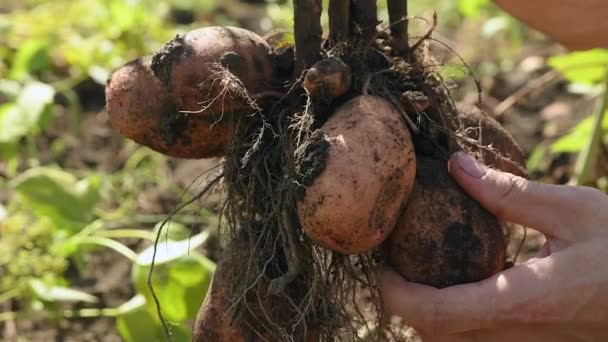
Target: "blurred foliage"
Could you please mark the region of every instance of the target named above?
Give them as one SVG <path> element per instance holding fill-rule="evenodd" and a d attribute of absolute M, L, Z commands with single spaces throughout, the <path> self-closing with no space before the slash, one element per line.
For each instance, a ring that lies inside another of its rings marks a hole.
<path fill-rule="evenodd" d="M 177 198 L 185 191 L 169 184 L 163 172 L 167 159 L 145 148 L 136 149 L 118 172 L 108 174 L 92 169 L 68 170 L 61 167 L 61 148 L 48 165 L 42 165 L 38 158 L 37 141 L 62 112 L 68 112 L 76 134 L 80 134 L 83 100 L 76 87 L 85 82 L 97 83 L 101 90 L 111 71 L 131 59 L 154 51 L 165 41 L 191 28 L 175 22 L 176 11 L 183 9 L 205 12 L 215 7 L 214 1 L 187 1 L 87 0 L 31 1 L 0 5 L 0 161 L 1 186 L 8 201 L 0 204 L 0 303 L 18 303 L 19 311 L 0 312 L 0 321 L 17 318 L 52 318 L 51 322 L 59 322 L 61 317 L 116 317 L 117 329 L 125 341 L 161 341 L 165 337 L 146 281 L 150 266 L 151 244 L 156 234 L 149 228 L 163 218 L 138 215 L 135 211 L 137 193 L 147 185 L 163 186 Z M 194 250 L 204 242 L 217 224 L 212 215 L 205 211 L 195 210 L 188 213 L 208 229 L 190 239 L 189 230 L 177 224 L 181 219 L 179 214 L 171 223 L 171 233 L 159 244 L 157 270 L 151 280 L 172 324 L 175 341 L 189 341 L 191 337 L 186 321 L 193 319 L 202 301 L 214 267 L 213 262 Z M 72 287 L 70 273 L 85 273 L 95 254 L 106 249 L 122 254 L 132 265 L 132 279 L 136 296 L 116 308 L 100 308 L 99 297 Z M 64 303 L 77 303 L 83 309 L 65 309 Z M 205 19 L 198 18 L 196 25 L 205 24 Z M 163 257 L 166 251 L 171 251 L 171 258 Z M 101 91 L 95 96 L 104 97 Z"/>

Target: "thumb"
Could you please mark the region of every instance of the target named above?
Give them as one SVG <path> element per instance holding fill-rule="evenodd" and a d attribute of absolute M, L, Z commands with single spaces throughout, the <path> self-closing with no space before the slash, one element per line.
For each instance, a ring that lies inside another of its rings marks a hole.
<path fill-rule="evenodd" d="M 549 185 L 533 182 L 521 177 L 492 169 L 478 162 L 471 156 L 462 152 L 457 152 L 449 160 L 448 167 L 452 176 L 467 193 L 500 219 L 519 224 L 538 230 L 549 236 L 568 241 L 578 240 L 593 237 L 598 215 L 606 215 L 606 196 L 591 188 L 567 186 Z"/>

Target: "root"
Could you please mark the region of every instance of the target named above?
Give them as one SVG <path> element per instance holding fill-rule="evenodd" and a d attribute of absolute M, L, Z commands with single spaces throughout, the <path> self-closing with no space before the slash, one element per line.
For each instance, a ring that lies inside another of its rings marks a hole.
<path fill-rule="evenodd" d="M 157 251 L 158 246 L 164 227 L 169 223 L 173 216 L 186 207 L 197 201 L 206 195 L 223 177 L 223 173 L 219 173 L 218 175 L 214 176 L 198 194 L 191 199 L 174 209 L 162 223 L 158 230 L 154 243 L 152 258 L 147 280 L 147 286 L 151 293 L 156 306 L 157 314 L 162 325 L 166 337 L 168 341 L 172 341 L 172 336 L 170 328 L 162 312 L 162 307 L 152 283 L 152 279 Z"/>
<path fill-rule="evenodd" d="M 295 235 L 296 231 L 295 227 L 291 222 L 292 220 L 288 211 L 284 210 L 282 214 L 283 218 L 283 226 L 281 230 L 281 239 L 283 244 L 283 248 L 287 255 L 287 272 L 283 275 L 276 279 L 273 279 L 268 290 L 270 294 L 277 295 L 284 291 L 286 286 L 293 281 L 301 273 L 300 261 L 296 252 L 299 247 L 298 246 Z"/>

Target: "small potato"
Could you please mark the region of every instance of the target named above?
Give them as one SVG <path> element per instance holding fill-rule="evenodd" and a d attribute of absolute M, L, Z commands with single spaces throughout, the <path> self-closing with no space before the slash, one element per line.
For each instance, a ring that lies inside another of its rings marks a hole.
<path fill-rule="evenodd" d="M 304 196 L 298 203 L 298 212 L 304 232 L 313 240 L 324 247 L 345 254 L 357 254 L 366 252 L 381 244 L 392 230 L 407 200 L 414 181 L 416 160 L 412 140 L 399 111 L 389 101 L 373 96 L 360 96 L 351 100 L 339 108 L 321 128 L 327 148 L 327 154 L 325 168 L 309 185 Z"/>
<path fill-rule="evenodd" d="M 385 244 L 389 264 L 409 281 L 430 285 L 438 288 L 478 281 L 489 277 L 505 268 L 506 254 L 506 243 L 502 223 L 467 195 L 451 178 L 447 170 L 447 162 L 426 158 L 418 158 L 416 182 L 410 195 L 409 201 L 398 222 Z"/>
<path fill-rule="evenodd" d="M 461 106 L 459 108 L 459 118 L 463 127 L 465 127 L 465 132 L 470 139 L 477 141 L 483 145 L 495 149 L 497 153 L 479 148 L 468 144 L 465 146 L 472 147 L 474 152 L 480 153 L 484 163 L 491 167 L 523 177 L 528 177 L 525 166 L 526 162 L 523 152 L 511 134 L 507 131 L 494 119 L 475 106 Z"/>
<path fill-rule="evenodd" d="M 327 58 L 315 63 L 307 72 L 304 80 L 303 85 L 308 94 L 313 98 L 318 97 L 329 99 L 336 98 L 347 93 L 351 87 L 352 77 L 350 68 L 345 63 L 338 59 L 334 58 Z"/>
<path fill-rule="evenodd" d="M 150 68 L 151 57 L 142 57 L 128 63 L 114 72 L 108 80 L 105 91 L 106 95 L 106 107 L 109 114 L 112 126 L 122 135 L 154 150 L 169 156 L 194 159 L 220 156 L 224 153 L 225 147 L 232 135 L 233 127 L 225 123 L 214 124 L 201 117 L 179 113 L 176 106 L 167 90 L 159 79 L 155 76 Z"/>

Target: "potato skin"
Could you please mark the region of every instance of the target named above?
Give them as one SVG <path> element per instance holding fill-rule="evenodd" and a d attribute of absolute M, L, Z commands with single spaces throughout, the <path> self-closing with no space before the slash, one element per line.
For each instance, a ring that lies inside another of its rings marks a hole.
<path fill-rule="evenodd" d="M 226 314 L 230 304 L 229 299 L 236 277 L 235 272 L 236 268 L 232 267 L 233 259 L 229 256 L 219 262 L 213 277 L 212 283 L 210 288 L 198 314 L 193 329 L 193 342 L 241 342 L 245 341 L 243 336 L 239 328 L 233 325 L 230 320 L 230 315 Z"/>
<path fill-rule="evenodd" d="M 359 96 L 342 105 L 321 128 L 329 145 L 325 168 L 307 189 L 304 198 L 298 202 L 298 212 L 304 232 L 313 240 L 322 246 L 344 254 L 358 254 L 368 251 L 382 243 L 392 230 L 407 200 L 414 181 L 416 160 L 410 134 L 403 121 L 401 115 L 391 103 L 381 98 L 372 96 Z"/>
<path fill-rule="evenodd" d="M 211 285 L 204 302 L 199 311 L 193 329 L 193 342 L 234 342 L 257 341 L 278 341 L 274 335 L 277 331 L 269 332 L 264 326 L 258 325 L 251 326 L 237 321 L 240 319 L 250 323 L 255 322 L 247 311 L 237 313 L 236 323 L 232 321 L 233 312 L 228 312 L 229 308 L 235 310 L 232 305 L 236 297 L 235 293 L 244 287 L 242 268 L 243 261 L 253 257 L 250 252 L 251 247 L 247 239 L 241 239 L 237 238 L 229 243 L 218 261 Z M 278 325 L 286 326 L 292 320 L 295 314 L 289 303 L 281 296 L 268 295 L 264 299 L 266 307 L 272 308 L 272 312 L 267 312 Z M 320 341 L 319 335 L 314 328 L 309 326 L 307 330 L 299 328 L 293 334 L 294 341 L 316 342 Z M 269 284 L 266 277 L 258 279 L 256 285 L 262 293 L 266 293 Z"/>
<path fill-rule="evenodd" d="M 218 121 L 223 115 L 248 109 L 247 114 L 251 113 L 251 109 L 243 97 L 230 92 L 226 97 L 219 94 L 224 90 L 233 91 L 225 81 L 225 76 L 218 72 L 223 67 L 239 79 L 249 95 L 269 89 L 273 69 L 271 49 L 264 39 L 252 32 L 241 28 L 222 26 L 212 26 L 191 31 L 169 42 L 154 55 L 152 67 L 155 73 L 167 86 L 179 109 L 183 111 L 198 111 L 205 108 L 204 112 L 195 113 L 200 116 L 206 116 L 208 121 Z M 221 97 L 212 102 L 217 96 Z"/>
<path fill-rule="evenodd" d="M 418 158 L 418 167 L 416 179 L 409 201 L 396 226 L 384 245 L 387 255 L 389 265 L 410 281 L 425 284 L 439 288 L 478 281 L 489 277 L 505 268 L 506 246 L 502 223 L 472 199 L 453 181 L 448 172 L 446 162 L 427 158 Z"/>
<path fill-rule="evenodd" d="M 303 86 L 308 94 L 313 98 L 318 97 L 331 99 L 339 97 L 347 93 L 351 87 L 352 79 L 351 69 L 342 61 L 336 58 L 326 58 L 316 63 L 307 71 L 304 79 Z"/>
<path fill-rule="evenodd" d="M 155 77 L 150 69 L 150 57 L 143 57 L 131 61 L 115 71 L 108 80 L 105 91 L 106 97 L 106 107 L 110 117 L 112 126 L 122 135 L 162 153 L 167 151 L 166 143 L 160 133 L 160 124 L 163 113 L 172 112 L 174 108 L 168 93 L 159 80 Z"/>
<path fill-rule="evenodd" d="M 474 106 L 469 106 L 459 105 L 459 118 L 463 127 L 468 128 L 466 132 L 468 137 L 477 141 L 481 136 L 480 143 L 485 146 L 491 146 L 499 152 L 502 156 L 510 159 L 506 160 L 489 151 L 473 147 L 473 151 L 480 153 L 485 164 L 491 167 L 523 177 L 527 179 L 528 175 L 525 167 L 526 163 L 524 155 L 520 147 L 510 133 L 506 130 L 493 118 Z"/>
<path fill-rule="evenodd" d="M 213 157 L 222 155 L 233 130 L 232 126 L 225 123 L 213 125 L 202 118 L 178 113 L 177 109 L 164 85 L 153 73 L 150 67 L 151 57 L 142 57 L 128 63 L 114 72 L 109 79 L 106 86 L 106 107 L 109 114 L 112 126 L 122 135 L 163 154 L 174 157 L 195 159 Z"/>

